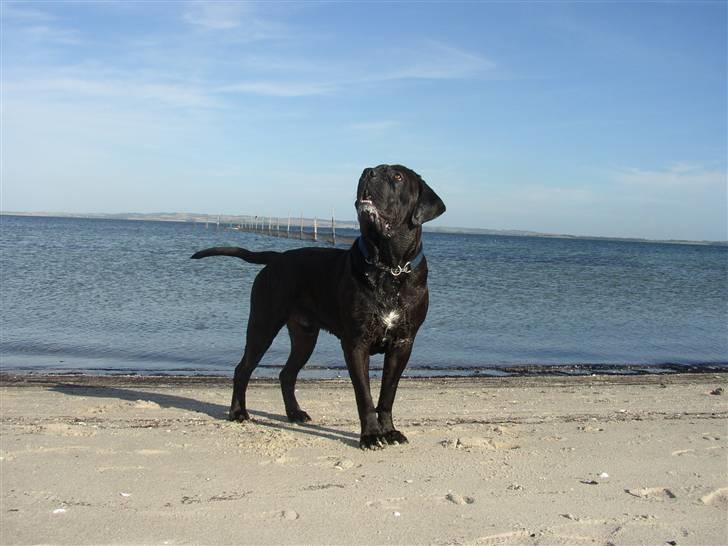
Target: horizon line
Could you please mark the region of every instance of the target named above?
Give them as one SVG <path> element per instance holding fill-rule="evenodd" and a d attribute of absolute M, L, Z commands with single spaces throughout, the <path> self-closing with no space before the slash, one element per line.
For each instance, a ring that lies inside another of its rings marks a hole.
<path fill-rule="evenodd" d="M 45 211 L 10 211 L 0 210 L 0 216 L 63 218 L 110 219 L 134 221 L 153 221 L 191 223 L 202 223 L 201 217 L 207 219 L 211 217 L 234 219 L 245 218 L 275 218 L 279 220 L 288 216 L 253 215 L 247 214 L 217 214 L 190 212 L 154 212 L 150 213 L 132 212 L 109 213 Z M 698 239 L 654 239 L 636 236 L 580 235 L 561 233 L 553 233 L 511 228 L 462 227 L 456 226 L 423 226 L 424 231 L 434 232 L 509 236 L 572 239 L 589 239 L 623 241 L 675 244 L 694 244 L 723 246 L 728 245 L 728 239 L 722 240 Z M 354 226 L 355 222 L 351 220 L 334 220 L 336 225 L 347 225 Z M 291 216 L 290 219 L 301 219 L 311 222 L 319 217 Z M 172 216 L 184 216 L 188 219 L 163 218 Z M 323 221 L 329 217 L 321 217 Z M 318 224 L 325 227 L 326 223 Z"/>

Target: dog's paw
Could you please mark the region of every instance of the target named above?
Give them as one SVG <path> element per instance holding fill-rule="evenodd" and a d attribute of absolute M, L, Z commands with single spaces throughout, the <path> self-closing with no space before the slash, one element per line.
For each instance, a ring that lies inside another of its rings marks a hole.
<path fill-rule="evenodd" d="M 288 421 L 295 423 L 304 423 L 309 422 L 312 420 L 308 413 L 302 410 L 298 409 L 287 413 Z"/>
<path fill-rule="evenodd" d="M 408 440 L 405 435 L 395 429 L 384 434 L 385 439 L 388 444 L 401 444 L 408 443 Z"/>
<path fill-rule="evenodd" d="M 228 419 L 231 421 L 242 422 L 250 419 L 250 415 L 248 414 L 247 410 L 241 409 L 237 409 L 233 410 L 231 409 L 228 415 Z"/>
<path fill-rule="evenodd" d="M 381 434 L 367 434 L 365 435 L 361 435 L 359 445 L 361 449 L 367 449 L 376 450 L 381 449 L 385 447 L 387 442 L 385 437 Z"/>

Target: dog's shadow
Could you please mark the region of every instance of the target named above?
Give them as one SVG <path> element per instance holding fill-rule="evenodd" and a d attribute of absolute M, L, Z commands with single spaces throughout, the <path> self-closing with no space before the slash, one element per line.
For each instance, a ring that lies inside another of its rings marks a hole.
<path fill-rule="evenodd" d="M 178 409 L 205 414 L 215 419 L 227 421 L 228 407 L 218 404 L 210 403 L 176 395 L 165 394 L 146 390 L 142 391 L 115 387 L 93 387 L 62 383 L 58 383 L 49 389 L 66 395 L 102 398 L 112 398 L 128 401 L 137 401 L 142 400 L 154 402 L 161 407 Z M 359 447 L 359 437 L 355 434 L 342 431 L 310 423 L 300 424 L 291 424 L 285 416 L 270 413 L 258 410 L 248 410 L 253 417 L 252 423 L 266 427 L 298 433 L 302 433 L 337 441 L 355 447 Z M 255 419 L 257 417 L 265 420 Z"/>

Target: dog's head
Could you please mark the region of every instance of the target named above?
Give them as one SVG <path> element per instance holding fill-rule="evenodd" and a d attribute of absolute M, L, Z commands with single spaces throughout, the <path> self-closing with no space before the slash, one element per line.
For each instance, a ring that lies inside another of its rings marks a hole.
<path fill-rule="evenodd" d="M 413 229 L 445 213 L 445 206 L 442 201 L 417 173 L 401 165 L 380 165 L 376 167 L 365 169 L 360 177 L 355 204 L 361 229 L 364 234 L 375 233 L 380 236 L 388 238 L 404 228 Z"/>

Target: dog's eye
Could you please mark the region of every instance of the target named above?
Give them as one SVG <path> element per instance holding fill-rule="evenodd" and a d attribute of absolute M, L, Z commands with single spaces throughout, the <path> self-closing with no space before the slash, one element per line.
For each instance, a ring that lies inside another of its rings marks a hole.
<path fill-rule="evenodd" d="M 394 175 L 394 179 L 397 181 L 402 181 L 402 175 L 398 172 L 397 171 Z"/>

